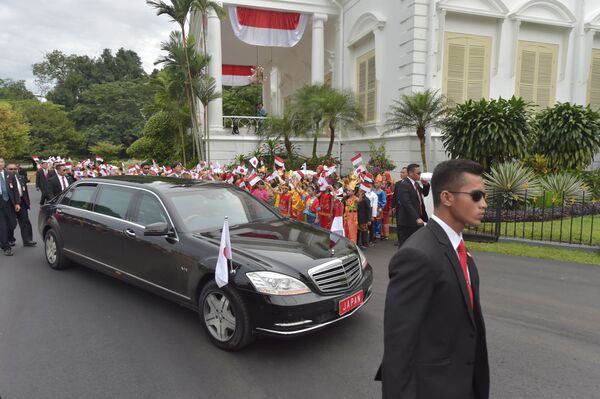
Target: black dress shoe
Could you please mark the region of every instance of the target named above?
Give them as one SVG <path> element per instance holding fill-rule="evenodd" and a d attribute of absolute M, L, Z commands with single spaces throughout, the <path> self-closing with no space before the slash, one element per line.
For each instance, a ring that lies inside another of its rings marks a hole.
<path fill-rule="evenodd" d="M 6 256 L 13 256 L 13 252 L 11 248 L 8 248 L 3 250 L 3 254 Z"/>
<path fill-rule="evenodd" d="M 33 241 L 29 241 L 31 242 L 27 242 L 23 244 L 26 247 L 35 247 L 37 244 L 37 242 Z"/>
<path fill-rule="evenodd" d="M 13 247 L 16 245 L 16 241 L 10 241 L 9 244 L 12 248 Z"/>

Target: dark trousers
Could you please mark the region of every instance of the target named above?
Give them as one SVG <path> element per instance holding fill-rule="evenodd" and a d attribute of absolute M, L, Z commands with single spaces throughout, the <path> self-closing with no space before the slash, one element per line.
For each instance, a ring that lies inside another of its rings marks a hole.
<path fill-rule="evenodd" d="M 423 226 L 413 226 L 415 227 L 409 226 L 398 226 L 397 230 L 398 240 L 399 247 L 414 233 Z"/>
<path fill-rule="evenodd" d="M 11 233 L 16 225 L 14 210 L 11 203 L 4 201 L 0 196 L 0 249 L 5 250 L 10 248 L 9 242 L 9 238 L 11 235 Z"/>
<path fill-rule="evenodd" d="M 369 232 L 367 231 L 360 231 L 359 229 L 358 234 L 358 244 L 361 246 L 367 247 L 369 243 L 369 237 L 368 239 Z"/>
<path fill-rule="evenodd" d="M 42 191 L 41 193 L 40 206 L 45 204 L 47 200 L 49 200 L 48 196 L 47 191 Z"/>
<path fill-rule="evenodd" d="M 21 235 L 22 240 L 24 244 L 33 241 L 33 237 L 32 226 L 28 216 L 28 209 L 22 208 L 16 214 L 17 221 L 20 229 Z M 16 226 L 11 231 L 10 238 L 9 236 L 9 241 L 15 241 L 14 233 Z"/>
<path fill-rule="evenodd" d="M 376 221 L 372 221 L 370 225 L 369 226 L 369 242 L 373 242 L 375 241 L 376 233 Z"/>

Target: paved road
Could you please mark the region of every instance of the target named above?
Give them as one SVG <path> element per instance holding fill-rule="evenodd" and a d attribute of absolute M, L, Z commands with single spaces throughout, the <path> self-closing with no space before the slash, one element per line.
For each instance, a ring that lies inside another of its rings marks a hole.
<path fill-rule="evenodd" d="M 197 314 L 99 273 L 79 267 L 59 272 L 50 270 L 43 260 L 42 249 L 17 247 L 14 258 L 0 257 L 0 394 L 3 399 L 114 398 L 378 398 L 380 386 L 372 380 L 382 352 L 382 323 L 387 261 L 396 248 L 386 243 L 367 251 L 375 270 L 375 297 L 361 312 L 339 324 L 312 335 L 291 340 L 262 339 L 240 354 L 227 353 L 214 348 L 203 334 Z M 492 397 L 500 399 L 600 398 L 600 267 L 518 258 L 480 253 L 474 255 L 478 261 L 482 282 L 482 301 L 487 322 L 492 378 Z M 31 219 L 38 219 L 36 210 Z"/>

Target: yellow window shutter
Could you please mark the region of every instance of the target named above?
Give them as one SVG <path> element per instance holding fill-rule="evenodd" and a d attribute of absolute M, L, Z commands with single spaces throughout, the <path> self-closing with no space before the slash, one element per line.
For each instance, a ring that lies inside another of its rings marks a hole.
<path fill-rule="evenodd" d="M 357 93 L 358 91 L 358 105 L 363 112 L 366 106 L 366 92 L 367 78 L 366 80 L 367 72 L 367 65 L 366 61 L 359 61 L 358 66 L 358 88 Z"/>
<path fill-rule="evenodd" d="M 376 77 L 375 58 L 374 54 L 367 60 L 367 91 L 366 108 L 365 121 L 374 121 L 376 118 L 376 94 L 377 90 Z"/>
<path fill-rule="evenodd" d="M 525 100 L 531 102 L 541 107 L 545 107 L 553 105 L 555 101 L 556 85 L 556 77 L 558 53 L 558 45 L 523 41 L 519 41 L 519 57 L 517 67 L 518 72 L 516 92 L 517 96 L 521 96 Z"/>
<path fill-rule="evenodd" d="M 550 106 L 553 104 L 553 69 L 554 58 L 552 53 L 540 51 L 538 55 L 537 80 L 536 91 L 536 100 L 537 104 L 543 107 Z"/>
<path fill-rule="evenodd" d="M 587 101 L 592 109 L 597 110 L 600 108 L 600 49 L 592 49 L 592 56 L 590 70 L 590 74 L 588 82 L 588 97 Z"/>
<path fill-rule="evenodd" d="M 489 97 L 489 82 L 491 51 L 491 37 L 446 32 L 443 92 L 451 103 L 461 103 L 468 99 L 476 100 Z"/>
<path fill-rule="evenodd" d="M 526 101 L 531 102 L 535 100 L 534 92 L 536 69 L 536 63 L 537 55 L 535 51 L 520 51 L 520 58 L 519 60 L 520 64 L 517 95 L 521 97 Z"/>

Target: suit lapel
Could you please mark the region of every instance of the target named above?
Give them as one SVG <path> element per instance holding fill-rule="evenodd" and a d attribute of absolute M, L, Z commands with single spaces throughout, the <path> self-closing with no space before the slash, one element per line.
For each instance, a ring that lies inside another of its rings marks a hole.
<path fill-rule="evenodd" d="M 450 263 L 452 270 L 453 270 L 463 298 L 463 302 L 465 306 L 465 310 L 474 326 L 475 326 L 475 322 L 472 308 L 467 286 L 459 259 L 447 235 L 441 226 L 432 219 L 427 225 L 434 233 L 438 239 L 445 247 L 444 249 L 446 257 Z"/>

